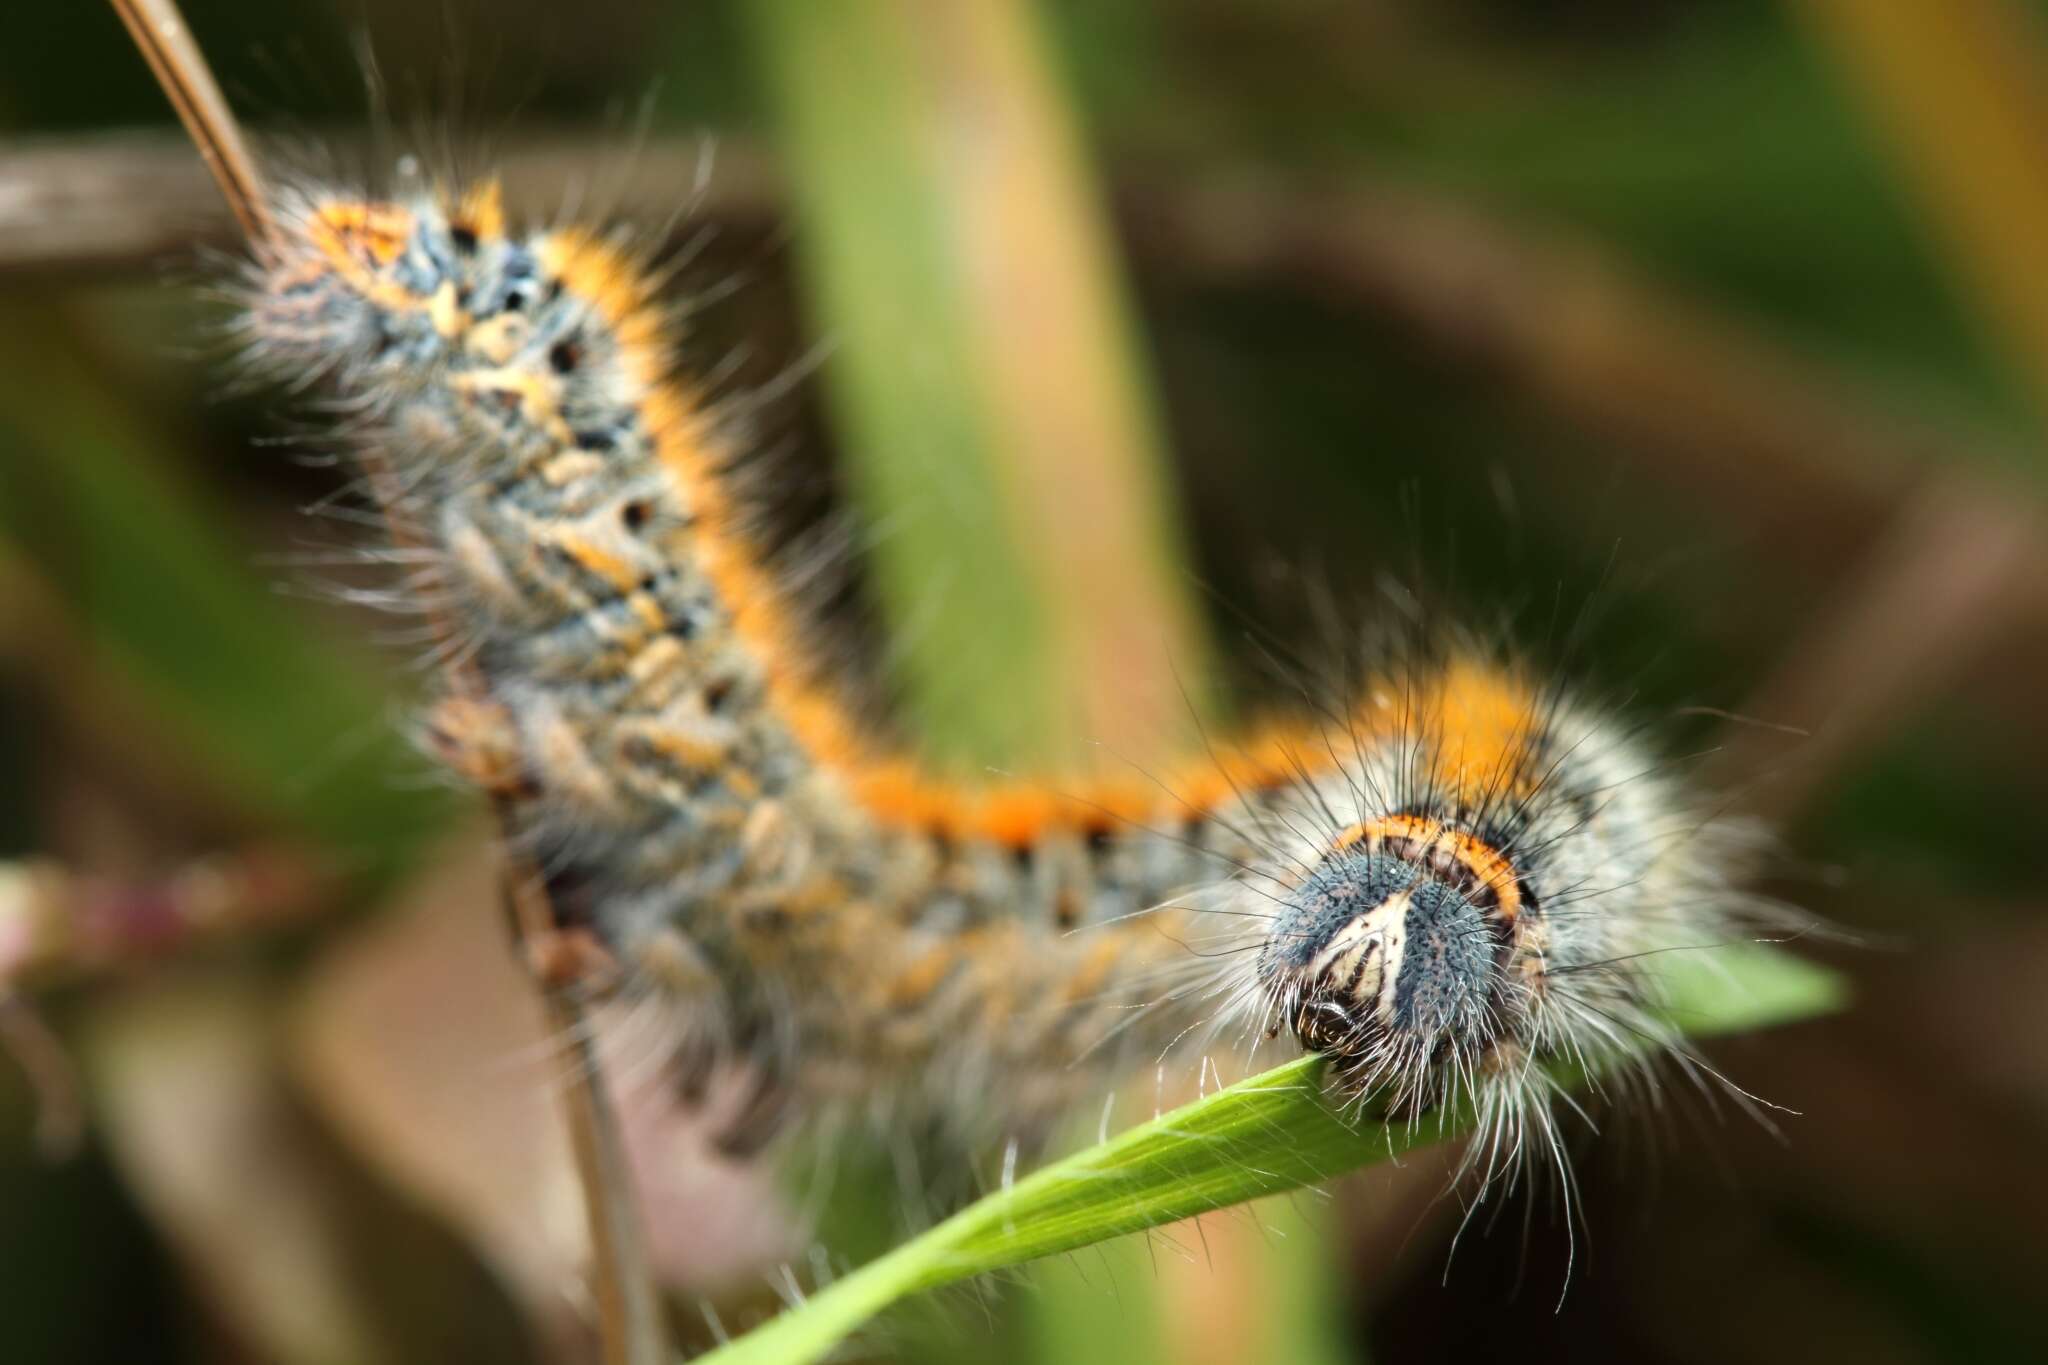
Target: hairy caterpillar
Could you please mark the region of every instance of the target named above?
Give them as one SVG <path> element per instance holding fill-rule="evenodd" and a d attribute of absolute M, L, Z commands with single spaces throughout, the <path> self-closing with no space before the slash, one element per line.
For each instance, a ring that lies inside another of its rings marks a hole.
<path fill-rule="evenodd" d="M 937 1122 L 969 1146 L 1036 1131 L 1107 1077 L 1187 1040 L 1291 1034 L 1327 1056 L 1346 1091 L 1412 1115 L 1469 1098 L 1484 1125 L 1472 1159 L 1489 1176 L 1558 1145 L 1546 1061 L 1627 1062 L 1678 1046 L 1655 1010 L 1655 954 L 1721 940 L 1750 906 L 1726 881 L 1744 840 L 1739 826 L 1705 817 L 1622 727 L 1472 644 L 1395 652 L 1303 720 L 1252 732 L 1163 773 L 968 786 L 934 777 L 859 726 L 814 665 L 725 475 L 733 456 L 672 370 L 671 335 L 650 270 L 620 246 L 576 229 L 512 232 L 491 183 L 453 192 L 418 180 L 383 200 L 310 184 L 277 195 L 239 323 L 254 365 L 296 385 L 327 377 L 356 439 L 395 462 L 436 564 L 434 590 L 462 620 L 489 695 L 440 705 L 427 728 L 452 766 L 497 796 L 544 863 L 590 968 L 675 1005 L 675 1071 L 688 1092 L 736 1064 L 751 1086 L 722 1131 L 730 1151 L 757 1149 L 795 1108 L 847 1107 Z"/>

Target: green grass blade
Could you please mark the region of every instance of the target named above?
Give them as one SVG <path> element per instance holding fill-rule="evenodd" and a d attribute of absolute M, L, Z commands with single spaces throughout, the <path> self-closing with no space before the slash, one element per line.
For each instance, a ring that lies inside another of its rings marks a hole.
<path fill-rule="evenodd" d="M 1207 676 L 1166 462 L 1102 206 L 1033 7 L 1024 0 L 839 0 L 766 0 L 742 7 L 789 174 L 802 269 L 819 333 L 836 341 L 823 375 L 855 507 L 882 528 L 869 557 L 879 602 L 893 622 L 904 708 L 935 756 L 967 764 L 1082 765 L 1100 758 L 1092 741 L 1114 735 L 1120 759 L 1143 760 L 1154 746 L 1175 752 L 1188 702 L 1181 679 Z"/>
<path fill-rule="evenodd" d="M 793 1310 L 702 1359 L 705 1365 L 797 1365 L 820 1358 L 867 1319 L 906 1295 L 1263 1196 L 1297 1189 L 1450 1136 L 1469 1120 L 1460 1114 L 1415 1127 L 1342 1117 L 1324 1100 L 1318 1058 L 1303 1058 L 1276 1067 L 1049 1166 L 974 1205 L 832 1285 Z M 1683 958 L 1667 974 L 1674 1015 L 1695 1037 L 1743 1031 L 1824 1013 L 1842 1004 L 1845 989 L 1833 973 L 1760 945 Z"/>

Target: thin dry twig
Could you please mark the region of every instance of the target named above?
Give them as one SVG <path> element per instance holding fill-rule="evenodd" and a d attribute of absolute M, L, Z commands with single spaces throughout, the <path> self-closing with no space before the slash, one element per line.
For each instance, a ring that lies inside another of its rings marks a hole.
<path fill-rule="evenodd" d="M 34 994 L 76 979 L 160 959 L 191 947 L 198 940 L 237 936 L 306 920 L 328 911 L 333 879 L 305 852 L 281 846 L 257 846 L 196 860 L 160 878 L 126 879 L 84 874 L 48 859 L 0 863 L 0 1050 L 17 1065 L 35 1094 L 37 1146 L 53 1160 L 74 1154 L 84 1133 L 85 1111 L 70 1055 L 36 1009 Z"/>
<path fill-rule="evenodd" d="M 203 939 L 227 937 L 298 923 L 322 914 L 332 903 L 337 880 L 309 851 L 285 845 L 253 845 L 193 860 L 159 877 L 117 877 L 85 873 L 46 859 L 0 863 L 0 989 L 36 988 L 164 957 Z"/>
<path fill-rule="evenodd" d="M 611 1111 L 600 1089 L 600 1068 L 581 1009 L 559 983 L 539 979 L 549 1027 L 568 1052 L 564 1092 L 571 1143 L 586 1205 L 599 1336 L 606 1365 L 663 1365 L 669 1355 L 664 1319 L 639 1223 L 634 1186 Z M 164 88 L 246 233 L 259 244 L 271 231 L 260 175 L 196 45 L 192 43 L 172 0 L 112 0 Z M 530 961 L 556 933 L 558 923 L 541 869 L 511 838 L 503 807 L 498 810 L 505 872 L 504 889 L 510 919 Z M 403 548 L 420 539 L 404 510 L 395 473 L 380 452 L 364 451 L 359 455 L 393 543 Z M 481 701 L 487 690 L 473 663 L 448 663 L 445 680 L 453 697 Z M 436 634 L 449 639 L 448 622 L 436 619 Z"/>
<path fill-rule="evenodd" d="M 240 130 L 173 0 L 110 0 L 114 8 L 174 109 L 246 236 L 256 240 L 271 231 L 259 174 L 242 138 Z"/>

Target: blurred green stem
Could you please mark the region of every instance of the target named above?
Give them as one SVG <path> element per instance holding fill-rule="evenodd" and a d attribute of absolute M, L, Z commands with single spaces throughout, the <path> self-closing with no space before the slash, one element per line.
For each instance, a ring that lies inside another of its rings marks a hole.
<path fill-rule="evenodd" d="M 820 332 L 836 345 L 826 373 L 849 458 L 854 496 L 880 531 L 873 562 L 882 599 L 903 642 L 903 682 L 919 730 L 943 756 L 993 761 L 1029 758 L 1074 764 L 1095 740 L 1134 760 L 1158 753 L 1187 709 L 1176 675 L 1199 679 L 1205 669 L 1181 585 L 1175 513 L 1100 207 L 1029 7 L 1020 0 L 764 0 L 745 11 L 780 123 Z"/>

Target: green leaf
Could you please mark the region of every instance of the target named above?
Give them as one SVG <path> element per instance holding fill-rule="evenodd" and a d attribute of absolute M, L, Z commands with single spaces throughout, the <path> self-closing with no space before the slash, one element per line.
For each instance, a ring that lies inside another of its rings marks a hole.
<path fill-rule="evenodd" d="M 820 1358 L 867 1319 L 906 1295 L 1264 1196 L 1296 1189 L 1448 1137 L 1468 1124 L 1470 1115 L 1448 1114 L 1441 1122 L 1413 1126 L 1341 1115 L 1324 1099 L 1320 1058 L 1306 1057 L 1281 1065 L 1053 1164 L 974 1205 L 851 1274 L 765 1326 L 702 1358 L 703 1365 L 797 1365 Z M 1676 958 L 1666 977 L 1674 1017 L 1695 1037 L 1742 1031 L 1825 1013 L 1842 1005 L 1846 990 L 1836 974 L 1759 944 Z"/>

